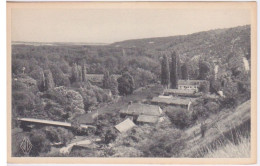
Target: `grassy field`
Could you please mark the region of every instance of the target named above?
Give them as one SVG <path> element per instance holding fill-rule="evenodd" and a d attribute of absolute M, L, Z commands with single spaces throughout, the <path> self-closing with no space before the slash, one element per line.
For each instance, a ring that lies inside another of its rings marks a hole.
<path fill-rule="evenodd" d="M 230 142 L 226 144 L 222 142 L 221 142 L 218 144 L 222 147 L 218 149 L 217 150 L 209 148 L 208 150 L 208 154 L 207 154 L 203 157 L 208 158 L 250 158 L 251 147 L 250 144 L 250 138 L 246 137 L 240 136 L 240 140 L 239 140 L 238 144 L 233 143 L 235 142 Z"/>

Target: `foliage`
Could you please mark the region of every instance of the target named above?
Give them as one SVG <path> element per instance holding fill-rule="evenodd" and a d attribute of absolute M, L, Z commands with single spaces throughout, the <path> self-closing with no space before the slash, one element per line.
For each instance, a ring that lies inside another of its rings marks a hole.
<path fill-rule="evenodd" d="M 109 89 L 110 80 L 110 76 L 109 71 L 105 71 L 104 73 L 103 80 L 103 88 L 105 89 Z"/>
<path fill-rule="evenodd" d="M 129 71 L 132 76 L 133 76 L 135 83 L 135 88 L 138 88 L 143 87 L 147 85 L 155 83 L 157 79 L 156 75 L 149 71 L 150 70 L 146 70 L 142 68 L 137 67 L 139 68 L 133 68 L 135 69 L 131 68 Z"/>
<path fill-rule="evenodd" d="M 43 83 L 43 87 L 44 91 L 50 90 L 54 88 L 55 84 L 53 80 L 53 76 L 51 71 L 49 70 L 45 70 L 44 73 Z"/>
<path fill-rule="evenodd" d="M 166 113 L 170 119 L 173 125 L 174 124 L 177 128 L 181 129 L 184 129 L 190 126 L 193 122 L 192 118 L 189 112 L 185 109 L 178 107 L 167 107 L 166 109 Z"/>
<path fill-rule="evenodd" d="M 31 116 L 44 117 L 46 116 L 44 112 L 43 111 L 43 104 L 39 96 L 36 94 L 38 89 L 36 83 L 36 81 L 31 78 L 27 76 L 24 78 L 15 78 L 18 80 L 14 80 L 12 86 L 12 118 L 21 117 L 29 117 Z"/>
<path fill-rule="evenodd" d="M 109 89 L 110 89 L 112 94 L 114 95 L 118 95 L 118 82 L 116 78 L 114 77 L 116 76 L 111 76 L 110 81 Z"/>
<path fill-rule="evenodd" d="M 203 83 L 202 81 L 198 89 L 199 91 L 204 93 L 208 93 L 210 89 L 210 86 L 208 82 L 207 81 L 203 81 Z"/>
<path fill-rule="evenodd" d="M 191 105 L 192 111 L 192 116 L 193 120 L 204 120 L 211 114 L 215 114 L 221 111 L 222 108 L 220 106 L 221 103 L 220 102 L 218 99 L 212 99 L 205 97 L 203 97 L 198 100 L 192 103 L 192 107 Z"/>
<path fill-rule="evenodd" d="M 82 63 L 81 67 L 82 71 L 82 81 L 85 82 L 87 81 L 87 76 L 86 78 L 87 71 L 85 63 Z"/>
<path fill-rule="evenodd" d="M 208 62 L 201 60 L 199 62 L 199 74 L 198 79 L 203 80 L 207 79 L 208 78 L 208 74 L 210 70 L 210 64 Z"/>
<path fill-rule="evenodd" d="M 67 129 L 60 127 L 55 127 L 49 126 L 44 128 L 44 132 L 46 133 L 46 137 L 50 142 L 55 143 L 59 143 L 59 142 L 65 145 L 70 141 L 71 141 L 74 136 L 71 131 L 70 131 Z"/>
<path fill-rule="evenodd" d="M 161 84 L 167 87 L 168 87 L 168 86 L 170 82 L 170 75 L 169 66 L 168 57 L 165 55 L 164 55 L 162 60 L 161 63 Z"/>
<path fill-rule="evenodd" d="M 188 78 L 188 70 L 187 63 L 185 63 L 181 66 L 181 70 L 182 78 L 183 80 L 187 80 Z"/>
<path fill-rule="evenodd" d="M 39 156 L 41 152 L 42 153 L 45 153 L 49 151 L 50 151 L 50 143 L 46 136 L 46 134 L 43 130 L 39 130 L 35 129 L 30 132 L 30 137 L 29 137 L 32 144 L 32 148 L 30 152 L 30 156 Z"/>
<path fill-rule="evenodd" d="M 118 90 L 120 94 L 121 95 L 127 95 L 132 94 L 134 89 L 135 85 L 133 77 L 128 73 L 130 72 L 126 72 L 120 77 L 119 77 L 117 81 L 118 81 Z"/>
<path fill-rule="evenodd" d="M 42 97 L 47 101 L 46 105 L 44 109 L 48 114 L 51 119 L 59 120 L 63 120 L 73 118 L 75 115 L 84 113 L 84 105 L 82 96 L 77 92 L 73 90 L 68 89 L 65 87 L 58 87 L 46 92 Z"/>
<path fill-rule="evenodd" d="M 50 64 L 49 67 L 53 76 L 53 80 L 56 86 L 65 86 L 69 87 L 70 86 L 70 82 L 69 77 L 62 72 L 61 68 L 60 68 L 55 64 Z"/>

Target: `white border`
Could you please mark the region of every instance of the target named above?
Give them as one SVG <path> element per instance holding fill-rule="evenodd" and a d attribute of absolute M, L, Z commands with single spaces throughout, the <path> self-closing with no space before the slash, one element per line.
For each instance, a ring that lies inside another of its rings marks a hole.
<path fill-rule="evenodd" d="M 7 120 L 6 116 L 7 117 L 6 113 L 7 109 L 6 104 L 7 103 L 6 98 L 6 86 L 7 88 L 6 81 L 7 83 L 6 76 L 6 22 L 6 1 L 2 0 L 0 0 L 0 38 L 0 74 L 1 78 L 2 78 L 0 82 L 0 90 L 1 94 L 0 99 L 1 112 L 0 117 L 0 132 L 1 130 L 0 142 L 1 146 L 0 151 L 0 165 L 7 165 L 7 148 L 6 144 L 7 144 L 6 136 L 7 132 Z M 40 1 L 40 2 L 44 1 L 49 2 L 53 0 L 7 0 L 9 2 L 26 2 L 31 1 L 35 2 Z M 257 137 L 259 141 L 260 136 L 260 126 L 260 122 L 258 122 L 257 129 Z M 258 84 L 257 88 L 259 86 L 260 67 L 257 67 L 257 80 Z M 218 0 L 221 1 L 256 1 L 254 0 Z M 257 34 L 257 50 L 259 50 L 259 31 Z M 54 1 L 88 1 L 86 0 L 55 0 Z M 257 93 L 258 98 L 257 99 L 257 103 L 260 103 L 259 91 L 259 87 L 257 91 Z M 24 164 L 8 164 L 8 165 L 19 166 L 27 166 Z M 259 109 L 258 110 L 257 117 L 257 121 L 259 121 L 260 120 Z M 257 11 L 257 18 L 260 18 L 259 14 L 260 15 L 258 10 Z M 257 9 L 258 9 L 260 8 L 258 0 L 257 3 Z M 258 146 L 257 151 L 259 152 L 259 142 L 258 142 L 257 146 Z M 257 61 L 259 65 L 260 63 L 260 59 L 258 58 Z M 61 165 L 62 164 L 51 164 L 55 166 Z M 259 51 L 257 51 L 257 57 L 260 57 L 259 56 Z M 257 163 L 259 163 L 259 158 L 258 156 L 257 159 Z M 102 164 L 95 164 L 95 166 L 99 166 Z M 259 27 L 259 23 L 257 21 L 257 27 Z M 41 166 L 44 166 L 48 164 L 46 164 L 41 164 Z M 34 164 L 30 166 L 35 166 L 38 164 Z M 96 1 L 103 1 L 101 0 L 93 0 Z M 119 0 L 111 0 L 114 1 L 121 1 Z M 135 1 L 133 0 L 125 0 L 128 1 Z M 203 1 L 210 1 L 208 0 L 200 0 Z M 148 0 L 151 1 L 157 1 L 155 0 Z M 166 1 L 172 1 L 170 0 L 163 0 Z M 180 0 L 173 0 L 176 1 L 182 1 Z M 64 164 L 64 165 L 69 166 L 68 164 Z M 139 165 L 142 166 L 148 166 L 146 165 Z M 76 164 L 78 165 L 78 166 L 83 164 Z M 108 0 L 102 0 L 105 1 L 110 1 Z M 159 1 L 164 1 L 162 0 L 156 0 Z M 187 1 L 192 1 L 190 0 L 184 0 Z M 94 164 L 90 164 L 88 165 L 92 165 Z M 254 164 L 255 166 L 258 164 Z M 186 166 L 188 165 L 184 165 L 182 166 Z M 139 0 L 134 0 L 137 1 Z M 124 165 L 127 166 L 129 165 Z M 259 153 L 258 154 L 259 157 Z"/>

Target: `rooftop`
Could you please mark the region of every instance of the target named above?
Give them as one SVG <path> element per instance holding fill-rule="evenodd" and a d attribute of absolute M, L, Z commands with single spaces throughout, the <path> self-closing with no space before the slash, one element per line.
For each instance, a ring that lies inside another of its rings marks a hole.
<path fill-rule="evenodd" d="M 161 110 L 159 106 L 150 105 L 146 104 L 136 103 L 132 103 L 134 104 L 128 105 L 129 106 L 125 108 L 121 110 L 120 109 L 120 113 L 122 113 L 130 115 L 145 115 L 160 116 L 161 114 Z"/>
<path fill-rule="evenodd" d="M 157 123 L 159 119 L 159 117 L 157 116 L 141 115 L 139 115 L 137 119 L 137 122 L 154 123 Z"/>
<path fill-rule="evenodd" d="M 122 122 L 116 125 L 115 128 L 121 133 L 125 132 L 134 127 L 135 127 L 135 124 L 128 118 L 126 119 Z"/>
<path fill-rule="evenodd" d="M 195 100 L 194 99 L 186 98 L 174 97 L 166 98 L 154 97 L 151 102 L 157 103 L 170 104 L 183 105 L 187 105 L 191 102 Z"/>
<path fill-rule="evenodd" d="M 206 80 L 178 80 L 178 85 L 198 85 L 203 82 L 206 82 Z"/>
<path fill-rule="evenodd" d="M 191 90 L 193 89 L 188 90 L 184 89 L 166 89 L 165 88 L 164 93 L 168 93 L 181 94 L 195 94 L 196 92 L 196 90 Z"/>

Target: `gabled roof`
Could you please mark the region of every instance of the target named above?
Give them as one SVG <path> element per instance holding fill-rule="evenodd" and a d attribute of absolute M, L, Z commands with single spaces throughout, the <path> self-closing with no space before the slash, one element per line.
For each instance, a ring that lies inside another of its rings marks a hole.
<path fill-rule="evenodd" d="M 161 111 L 160 107 L 158 106 L 151 105 L 138 103 L 134 103 L 125 108 L 120 111 L 120 113 L 131 115 L 147 115 L 156 116 L 160 116 L 162 112 Z"/>
<path fill-rule="evenodd" d="M 116 125 L 115 128 L 121 133 L 125 132 L 134 127 L 135 127 L 135 124 L 128 118 L 126 119 L 122 122 Z"/>
<path fill-rule="evenodd" d="M 203 82 L 208 82 L 205 80 L 178 80 L 178 85 L 198 85 L 202 83 Z"/>
<path fill-rule="evenodd" d="M 167 98 L 166 98 L 155 97 L 150 101 L 154 103 L 160 103 L 167 104 L 171 105 L 169 104 L 183 105 L 187 105 L 191 102 L 195 100 L 194 99 L 186 98 L 175 97 Z"/>
<path fill-rule="evenodd" d="M 137 119 L 137 122 L 152 123 L 157 123 L 159 119 L 159 117 L 157 116 L 141 115 L 139 115 Z"/>

